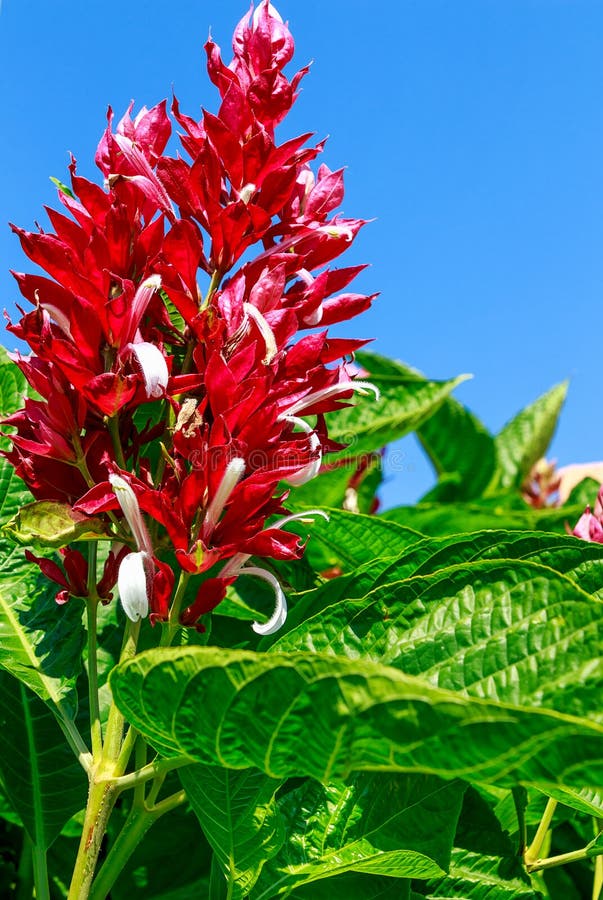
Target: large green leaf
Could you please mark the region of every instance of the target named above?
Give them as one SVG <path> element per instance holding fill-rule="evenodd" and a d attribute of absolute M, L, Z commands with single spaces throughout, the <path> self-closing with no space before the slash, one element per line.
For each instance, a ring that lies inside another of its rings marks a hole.
<path fill-rule="evenodd" d="M 566 533 L 569 525 L 571 531 L 584 509 L 583 505 L 567 505 L 560 508 L 534 509 L 523 502 L 519 496 L 515 499 L 505 496 L 464 503 L 459 502 L 443 503 L 420 503 L 415 506 L 402 506 L 391 509 L 383 513 L 382 517 L 425 534 L 434 536 L 447 535 L 484 529 L 494 529 L 542 531 Z"/>
<path fill-rule="evenodd" d="M 410 900 L 410 881 L 360 873 L 347 873 L 331 879 L 315 882 L 299 887 L 287 896 L 287 900 L 339 900 L 343 898 L 347 900 Z M 250 900 L 263 900 L 262 896 L 256 897 L 253 893 Z"/>
<path fill-rule="evenodd" d="M 256 882 L 264 862 L 277 852 L 284 840 L 282 820 L 277 810 L 274 794 L 282 782 L 270 778 L 255 768 L 237 772 L 217 766 L 197 766 L 181 768 L 179 775 L 193 809 L 221 867 L 229 887 L 229 896 L 234 900 L 245 897 Z"/>
<path fill-rule="evenodd" d="M 352 660 L 313 653 L 265 654 L 217 648 L 191 647 L 150 650 L 117 667 L 109 678 L 115 702 L 127 718 L 161 754 L 237 769 L 256 767 L 275 779 L 304 774 L 326 783 L 361 770 L 424 773 L 509 786 L 519 781 L 539 785 L 599 786 L 603 778 L 603 725 L 547 710 L 528 709 L 465 696 L 436 687 L 393 668 L 360 659 Z"/>
<path fill-rule="evenodd" d="M 369 561 L 351 572 L 291 598 L 292 606 L 284 628 L 274 637 L 264 639 L 261 645 L 262 649 L 271 646 L 289 649 L 287 634 L 301 624 L 303 632 L 306 623 L 323 610 L 341 600 L 364 597 L 377 587 L 401 581 L 412 576 L 433 574 L 454 566 L 476 562 L 482 559 L 533 560 L 568 575 L 584 590 L 598 594 L 603 591 L 603 546 L 581 542 L 572 537 L 544 534 L 498 531 L 486 531 L 439 538 L 420 538 L 405 549 L 397 558 L 387 557 Z"/>
<path fill-rule="evenodd" d="M 33 843 L 42 850 L 47 850 L 70 817 L 86 804 L 87 779 L 68 746 L 54 716 L 46 704 L 8 673 L 0 671 L 0 772 L 7 796 L 17 812 Z"/>
<path fill-rule="evenodd" d="M 377 385 L 382 397 L 378 400 L 358 398 L 353 405 L 329 414 L 329 437 L 349 445 L 334 458 L 357 457 L 380 449 L 389 443 L 416 429 L 432 414 L 457 386 L 470 376 L 463 375 L 446 381 L 431 381 L 412 373 L 404 366 L 374 354 L 364 353 L 357 358 L 367 373 L 362 377 Z"/>
<path fill-rule="evenodd" d="M 370 560 L 380 557 L 389 557 L 397 555 L 421 538 L 420 533 L 376 516 L 369 516 L 337 509 L 324 509 L 329 517 L 328 521 L 319 517 L 315 518 L 311 525 L 296 524 L 288 527 L 295 530 L 303 537 L 309 536 L 307 553 L 318 570 L 335 567 L 341 571 L 349 571 Z M 303 511 L 302 507 L 295 503 L 295 510 Z"/>
<path fill-rule="evenodd" d="M 265 866 L 253 896 L 259 900 L 288 893 L 293 888 L 331 878 L 347 871 L 364 872 L 398 878 L 426 878 L 443 874 L 450 862 L 450 851 L 465 785 L 457 781 L 445 782 L 432 777 L 360 773 L 344 784 L 335 782 L 325 786 L 309 780 L 283 797 L 279 804 L 284 820 L 288 840 L 279 854 Z"/>
<path fill-rule="evenodd" d="M 497 457 L 497 473 L 490 487 L 491 491 L 518 486 L 529 473 L 532 467 L 545 453 L 553 436 L 561 409 L 566 396 L 568 383 L 564 381 L 543 395 L 512 419 L 495 438 Z"/>
<path fill-rule="evenodd" d="M 486 697 L 515 704 L 545 706 L 580 716 L 601 716 L 599 698 L 603 683 L 603 603 L 582 590 L 568 577 L 534 561 L 480 560 L 465 563 L 377 587 L 365 596 L 341 600 L 299 624 L 279 641 L 277 649 L 328 652 L 356 659 L 362 657 L 400 668 L 405 673 L 422 677 L 437 686 L 473 696 Z"/>
<path fill-rule="evenodd" d="M 490 856 L 456 848 L 453 852 L 449 875 L 445 878 L 429 882 L 424 896 L 428 898 L 447 898 L 456 897 L 465 900 L 541 900 L 542 895 L 517 874 L 517 861 L 504 857 Z"/>
<path fill-rule="evenodd" d="M 508 834 L 502 827 L 490 804 L 473 788 L 469 787 L 464 797 L 449 870 L 444 877 L 431 880 L 420 886 L 415 885 L 416 890 L 428 897 L 456 897 L 468 900 L 537 900 L 541 895 L 534 891 L 522 863 L 517 841 L 512 842 Z"/>

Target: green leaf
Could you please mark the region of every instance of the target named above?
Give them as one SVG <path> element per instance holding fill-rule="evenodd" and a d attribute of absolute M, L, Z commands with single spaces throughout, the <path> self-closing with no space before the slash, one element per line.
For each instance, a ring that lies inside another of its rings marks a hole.
<path fill-rule="evenodd" d="M 316 516 L 311 524 L 292 523 L 289 527 L 303 537 L 309 537 L 307 554 L 317 569 L 323 570 L 335 567 L 343 572 L 347 572 L 356 568 L 360 565 L 377 557 L 387 557 L 397 555 L 421 538 L 420 534 L 413 530 L 375 516 L 369 516 L 336 509 L 323 509 L 330 516 L 328 521 Z M 304 511 L 296 502 L 294 506 L 295 511 Z"/>
<path fill-rule="evenodd" d="M 70 817 L 86 804 L 87 780 L 79 764 L 75 760 L 53 715 L 47 706 L 22 684 L 5 672 L 0 672 L 0 772 L 7 796 L 17 812 L 33 843 L 42 850 L 48 849 Z"/>
<path fill-rule="evenodd" d="M 265 639 L 260 646 L 264 649 L 270 645 L 286 650 L 297 646 L 295 637 L 290 640 L 286 636 L 301 624 L 302 631 L 313 631 L 312 618 L 338 602 L 365 597 L 375 588 L 419 575 L 431 575 L 451 567 L 486 559 L 502 559 L 533 560 L 568 575 L 585 591 L 603 595 L 603 546 L 579 541 L 572 537 L 501 531 L 486 531 L 439 538 L 422 538 L 405 548 L 397 558 L 387 557 L 373 560 L 362 565 L 352 572 L 329 581 L 296 597 L 290 596 L 292 605 L 286 623 L 275 638 Z"/>
<path fill-rule="evenodd" d="M 76 199 L 75 196 L 70 188 L 58 179 L 56 177 L 50 176 L 51 181 L 57 188 L 60 192 L 68 196 L 73 199 Z"/>
<path fill-rule="evenodd" d="M 568 382 L 562 382 L 543 395 L 512 419 L 495 438 L 498 466 L 498 471 L 491 485 L 491 491 L 519 486 L 530 471 L 532 467 L 545 453 L 552 439 L 560 412 L 567 394 Z"/>
<path fill-rule="evenodd" d="M 347 873 L 343 875 L 302 886 L 287 896 L 287 900 L 338 900 L 343 897 L 347 900 L 410 900 L 410 881 L 385 877 L 368 875 L 360 873 Z M 259 900 L 253 893 L 251 900 Z"/>
<path fill-rule="evenodd" d="M 440 571 L 378 586 L 365 596 L 341 600 L 301 623 L 278 642 L 278 651 L 311 650 L 333 653 L 355 659 L 362 657 L 394 666 L 410 675 L 420 676 L 439 687 L 460 692 L 466 696 L 486 697 L 508 703 L 549 707 L 581 717 L 600 715 L 599 695 L 603 684 L 603 661 L 600 656 L 603 637 L 603 604 L 579 588 L 571 579 L 537 562 L 505 560 L 476 560 L 445 568 L 443 558 Z"/>
<path fill-rule="evenodd" d="M 431 381 L 416 375 L 410 375 L 404 366 L 373 354 L 364 353 L 358 355 L 358 360 L 367 372 L 365 379 L 375 384 L 381 392 L 380 400 L 356 398 L 355 405 L 329 413 L 329 434 L 332 439 L 348 444 L 347 448 L 332 456 L 328 460 L 355 457 L 381 449 L 387 444 L 418 428 L 441 404 L 457 386 L 470 376 L 464 375 L 445 381 Z"/>
<path fill-rule="evenodd" d="M 275 854 L 283 843 L 284 836 L 281 818 L 277 810 L 274 795 L 282 782 L 267 777 L 255 768 L 236 772 L 217 766 L 197 766 L 179 769 L 179 775 L 188 798 L 209 843 L 213 849 L 229 887 L 232 900 L 246 897 L 254 885 L 266 860 Z"/>
<path fill-rule="evenodd" d="M 316 507 L 344 508 L 367 514 L 373 511 L 376 493 L 382 479 L 382 453 L 375 452 L 358 456 L 353 455 L 338 461 L 329 469 L 330 463 L 326 462 L 325 467 L 317 477 L 295 489 L 295 504 L 309 508 Z"/>
<path fill-rule="evenodd" d="M 150 650 L 117 667 L 109 679 L 116 705 L 157 751 L 167 756 L 182 755 L 196 762 L 236 769 L 255 767 L 276 779 L 305 774 L 324 783 L 364 770 L 425 773 L 448 779 L 456 778 L 510 786 L 518 782 L 540 785 L 598 786 L 603 781 L 603 725 L 545 710 L 531 709 L 472 698 L 438 688 L 395 669 L 361 659 L 351 660 L 308 652 L 265 654 L 207 647 Z"/>
<path fill-rule="evenodd" d="M 541 900 L 542 895 L 533 889 L 525 877 L 521 878 L 517 873 L 517 860 L 505 857 L 490 856 L 465 850 L 454 849 L 449 875 L 441 880 L 428 882 L 424 896 L 428 898 L 446 898 L 457 897 L 466 900 Z"/>
<path fill-rule="evenodd" d="M 415 506 L 402 506 L 387 511 L 380 516 L 428 535 L 439 536 L 486 529 L 500 529 L 567 533 L 567 527 L 573 528 L 584 509 L 582 505 L 537 509 L 530 507 L 518 497 L 518 505 L 511 505 L 506 496 L 465 503 L 421 503 Z"/>
<path fill-rule="evenodd" d="M 58 549 L 78 540 L 97 540 L 101 537 L 111 537 L 107 534 L 105 524 L 100 518 L 90 517 L 72 510 L 70 504 L 44 500 L 30 503 L 24 506 L 7 522 L 1 528 L 13 541 L 27 546 L 35 544 Z"/>
<path fill-rule="evenodd" d="M 253 897 L 262 900 L 285 893 L 302 885 L 334 877 L 347 871 L 364 872 L 396 878 L 425 878 L 440 875 L 449 866 L 451 846 L 465 785 L 457 781 L 447 782 L 428 776 L 412 776 L 360 773 L 345 784 L 334 782 L 325 787 L 314 781 L 307 781 L 284 796 L 279 803 L 288 839 L 282 850 L 263 870 Z"/>

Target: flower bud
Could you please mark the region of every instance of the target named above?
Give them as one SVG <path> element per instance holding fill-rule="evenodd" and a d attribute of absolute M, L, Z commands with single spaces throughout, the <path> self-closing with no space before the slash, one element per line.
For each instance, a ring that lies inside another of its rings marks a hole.
<path fill-rule="evenodd" d="M 149 608 L 148 591 L 148 580 L 150 557 L 145 551 L 129 553 L 121 562 L 118 575 L 118 590 L 122 606 L 127 617 L 134 622 L 147 617 Z"/>
<path fill-rule="evenodd" d="M 163 396 L 168 383 L 169 375 L 167 365 L 164 357 L 160 350 L 153 344 L 146 342 L 140 342 L 129 345 L 144 378 L 146 394 L 149 399 L 157 399 Z"/>

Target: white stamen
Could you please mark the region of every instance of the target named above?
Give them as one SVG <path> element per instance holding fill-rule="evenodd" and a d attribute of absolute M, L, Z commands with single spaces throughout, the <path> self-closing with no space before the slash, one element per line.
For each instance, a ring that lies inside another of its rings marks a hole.
<path fill-rule="evenodd" d="M 161 288 L 161 277 L 158 275 L 152 275 L 139 285 L 135 294 L 130 312 L 130 316 L 134 330 L 137 329 L 151 299 L 154 293 Z"/>
<path fill-rule="evenodd" d="M 130 484 L 121 476 L 111 473 L 108 478 L 120 506 L 140 551 L 144 551 L 147 555 L 152 556 L 152 546 L 149 533 L 141 512 L 137 498 Z"/>
<path fill-rule="evenodd" d="M 122 606 L 127 617 L 134 622 L 147 617 L 148 613 L 147 572 L 150 559 L 147 553 L 143 551 L 129 553 L 121 562 L 118 574 L 118 590 Z"/>
<path fill-rule="evenodd" d="M 299 427 L 310 436 L 310 448 L 312 452 L 319 450 L 317 458 L 306 465 L 297 472 L 284 479 L 288 484 L 294 486 L 300 486 L 311 480 L 318 475 L 322 462 L 322 452 L 320 440 L 309 424 L 302 419 L 292 415 L 285 415 L 285 420 L 290 422 Z"/>
<path fill-rule="evenodd" d="M 266 354 L 262 361 L 264 365 L 270 364 L 278 352 L 275 336 L 269 324 L 260 311 L 254 305 L 244 302 L 243 306 L 245 313 L 254 320 L 260 331 L 264 340 L 266 348 Z"/>
<path fill-rule="evenodd" d="M 304 324 L 310 327 L 314 327 L 318 325 L 322 319 L 323 313 L 323 307 L 322 302 L 312 313 L 306 316 L 303 320 Z"/>
<path fill-rule="evenodd" d="M 221 482 L 215 495 L 209 505 L 206 512 L 203 528 L 205 538 L 209 537 L 216 526 L 222 512 L 232 492 L 241 478 L 245 470 L 245 461 L 241 458 L 235 457 L 228 464 Z"/>
<path fill-rule="evenodd" d="M 143 341 L 129 345 L 139 365 L 145 381 L 145 391 L 149 399 L 157 399 L 163 396 L 169 380 L 169 374 L 166 361 L 160 350 L 153 344 Z"/>
<path fill-rule="evenodd" d="M 239 198 L 244 204 L 248 205 L 251 199 L 255 193 L 257 189 L 255 183 L 248 183 L 242 187 L 239 193 Z"/>
<path fill-rule="evenodd" d="M 305 268 L 301 268 L 296 273 L 305 284 L 309 287 L 313 284 L 315 280 L 311 273 Z"/>
<path fill-rule="evenodd" d="M 279 529 L 282 528 L 291 521 L 300 521 L 303 523 L 312 523 L 312 516 L 319 516 L 329 522 L 329 515 L 324 510 L 316 509 L 311 509 L 306 511 L 292 514 L 282 518 L 271 524 L 267 527 Z"/>
<path fill-rule="evenodd" d="M 297 414 L 304 411 L 308 407 L 324 400 L 330 399 L 340 394 L 350 391 L 355 391 L 362 394 L 366 394 L 370 391 L 374 393 L 376 401 L 380 400 L 380 392 L 378 388 L 370 382 L 354 380 L 349 382 L 339 383 L 311 393 L 297 401 L 287 410 L 279 415 L 279 419 L 288 419 Z"/>
<path fill-rule="evenodd" d="M 287 605 L 285 596 L 280 584 L 274 575 L 265 569 L 258 567 L 245 567 L 240 570 L 240 575 L 252 575 L 263 579 L 273 587 L 275 594 L 276 604 L 274 613 L 266 623 L 262 623 L 254 622 L 252 626 L 253 631 L 261 635 L 269 635 L 275 633 L 285 622 L 287 615 Z"/>
<path fill-rule="evenodd" d="M 296 520 L 309 524 L 312 523 L 312 517 L 318 515 L 329 521 L 329 516 L 325 511 L 316 509 L 311 509 L 306 511 L 293 514 L 282 518 L 267 526 L 268 528 L 280 529 L 290 522 Z M 219 577 L 224 578 L 237 576 L 246 562 L 251 558 L 251 554 L 247 554 L 239 553 L 230 558 L 219 573 Z"/>

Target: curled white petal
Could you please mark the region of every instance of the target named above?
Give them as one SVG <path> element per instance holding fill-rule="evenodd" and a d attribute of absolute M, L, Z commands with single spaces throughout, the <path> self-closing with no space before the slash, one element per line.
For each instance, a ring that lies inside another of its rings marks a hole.
<path fill-rule="evenodd" d="M 210 536 L 218 521 L 228 499 L 244 473 L 245 467 L 245 461 L 241 458 L 235 457 L 228 464 L 221 482 L 207 509 L 204 522 L 204 535 L 206 538 Z"/>
<path fill-rule="evenodd" d="M 298 471 L 284 479 L 287 483 L 293 486 L 300 486 L 311 480 L 318 475 L 322 462 L 322 452 L 320 440 L 310 425 L 302 419 L 293 415 L 285 415 L 284 419 L 297 426 L 310 436 L 309 442 L 311 451 L 319 451 L 316 459 L 309 463 Z"/>
<path fill-rule="evenodd" d="M 156 399 L 163 396 L 168 383 L 169 375 L 166 361 L 160 350 L 153 344 L 144 341 L 131 344 L 131 350 L 135 356 L 144 378 L 147 397 Z"/>
<path fill-rule="evenodd" d="M 118 589 L 121 603 L 127 617 L 134 622 L 147 617 L 149 608 L 147 584 L 147 575 L 150 558 L 145 551 L 129 553 L 121 562 L 118 574 Z"/>
<path fill-rule="evenodd" d="M 269 635 L 274 633 L 281 628 L 286 620 L 287 614 L 287 605 L 285 596 L 280 584 L 274 575 L 265 569 L 258 567 L 242 567 L 239 574 L 255 576 L 263 579 L 273 587 L 275 594 L 276 603 L 274 613 L 266 623 L 262 623 L 254 622 L 252 626 L 254 632 L 261 635 Z"/>
<path fill-rule="evenodd" d="M 328 522 L 329 520 L 329 515 L 324 510 L 316 509 L 311 509 L 305 511 L 292 514 L 282 518 L 273 523 L 271 523 L 269 527 L 278 529 L 282 528 L 291 521 L 299 521 L 304 522 L 311 521 L 314 516 L 320 516 Z"/>
<path fill-rule="evenodd" d="M 301 413 L 310 406 L 327 399 L 331 399 L 340 394 L 354 391 L 363 394 L 370 392 L 374 394 L 377 401 L 380 399 L 380 392 L 377 386 L 367 381 L 354 380 L 347 382 L 341 382 L 311 393 L 302 398 L 296 402 L 288 409 L 279 415 L 279 419 L 287 419 L 301 412 Z"/>
<path fill-rule="evenodd" d="M 257 189 L 255 183 L 249 183 L 244 185 L 239 192 L 239 198 L 243 203 L 248 204 L 255 193 Z"/>
<path fill-rule="evenodd" d="M 245 302 L 243 306 L 245 313 L 254 320 L 264 340 L 266 349 L 266 354 L 262 361 L 263 365 L 268 365 L 273 360 L 277 353 L 278 349 L 274 333 L 268 322 L 259 310 L 254 305 Z"/>
<path fill-rule="evenodd" d="M 145 551 L 148 555 L 152 555 L 152 546 L 148 530 L 139 506 L 138 500 L 130 484 L 121 476 L 111 473 L 108 478 L 120 506 L 140 551 Z"/>

